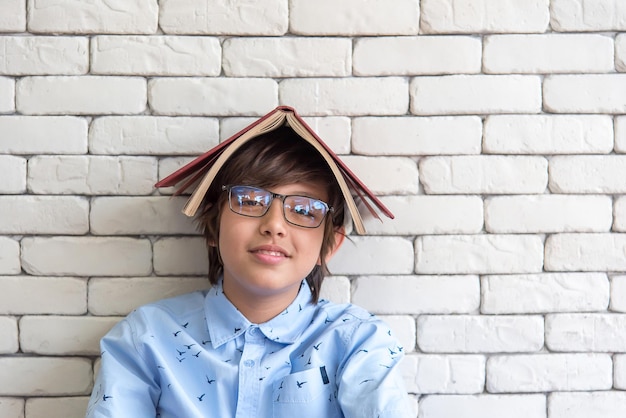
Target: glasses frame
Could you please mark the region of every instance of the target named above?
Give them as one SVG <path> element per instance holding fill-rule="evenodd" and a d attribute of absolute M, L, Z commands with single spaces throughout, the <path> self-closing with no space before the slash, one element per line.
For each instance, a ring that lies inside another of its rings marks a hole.
<path fill-rule="evenodd" d="M 324 201 L 308 196 L 293 194 L 283 195 L 259 187 L 247 185 L 222 185 L 222 191 L 228 191 L 228 205 L 230 210 L 237 215 L 254 218 L 260 218 L 266 215 L 270 208 L 275 198 L 277 198 L 282 201 L 282 211 L 284 220 L 291 225 L 304 228 L 311 229 L 319 228 L 323 223 L 329 213 L 334 212 L 334 208 L 330 206 Z M 310 199 L 322 203 L 326 209 L 324 215 L 320 220 L 319 224 L 315 226 L 310 226 L 298 224 L 291 221 L 287 218 L 285 204 L 285 200 L 290 197 L 298 197 Z M 236 211 L 232 206 L 232 189 L 239 187 L 254 189 L 268 193 L 270 197 L 269 203 L 266 205 L 263 213 L 258 215 L 246 214 Z"/>

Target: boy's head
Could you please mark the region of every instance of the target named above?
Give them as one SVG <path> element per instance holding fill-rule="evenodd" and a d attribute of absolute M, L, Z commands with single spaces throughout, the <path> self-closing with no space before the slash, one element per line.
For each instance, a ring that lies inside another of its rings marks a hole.
<path fill-rule="evenodd" d="M 328 212 L 319 228 L 323 229 L 323 238 L 319 252 L 319 262 L 306 277 L 313 294 L 312 299 L 317 302 L 321 285 L 326 270 L 326 260 L 337 244 L 336 238 L 343 225 L 345 209 L 345 202 L 336 180 L 326 162 L 313 147 L 295 133 L 291 128 L 282 127 L 251 140 L 235 152 L 222 167 L 210 187 L 203 201 L 198 223 L 207 243 L 209 264 L 209 280 L 213 285 L 217 282 L 224 269 L 219 247 L 220 223 L 223 211 L 229 211 L 228 190 L 224 190 L 223 186 L 238 185 L 253 186 L 271 191 L 278 187 L 299 183 L 312 184 L 322 188 L 327 197 L 325 201 L 332 210 Z M 284 203 L 276 198 L 272 206 Z M 289 228 L 303 228 L 289 223 Z"/>

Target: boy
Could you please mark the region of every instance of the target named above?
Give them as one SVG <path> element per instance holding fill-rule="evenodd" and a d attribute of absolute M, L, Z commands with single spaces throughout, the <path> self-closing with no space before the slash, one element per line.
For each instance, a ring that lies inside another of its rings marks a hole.
<path fill-rule="evenodd" d="M 282 127 L 250 141 L 237 150 L 221 168 L 204 198 L 198 223 L 207 243 L 211 289 L 164 300 L 137 309 L 110 331 L 102 340 L 102 364 L 88 409 L 87 417 L 317 417 L 386 417 L 401 418 L 410 416 L 406 394 L 397 368 L 403 349 L 392 337 L 388 326 L 363 310 L 351 305 L 339 305 L 318 299 L 327 261 L 344 241 L 344 200 L 338 186 L 324 159 L 308 144 L 287 127 Z"/>

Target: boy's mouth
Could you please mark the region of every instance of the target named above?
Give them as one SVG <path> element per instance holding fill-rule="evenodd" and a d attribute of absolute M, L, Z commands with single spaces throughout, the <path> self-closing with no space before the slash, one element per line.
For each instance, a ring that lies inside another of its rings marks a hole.
<path fill-rule="evenodd" d="M 271 245 L 264 245 L 262 246 L 256 247 L 250 250 L 251 253 L 260 254 L 269 256 L 274 257 L 283 257 L 288 258 L 289 254 L 283 249 L 277 246 Z"/>

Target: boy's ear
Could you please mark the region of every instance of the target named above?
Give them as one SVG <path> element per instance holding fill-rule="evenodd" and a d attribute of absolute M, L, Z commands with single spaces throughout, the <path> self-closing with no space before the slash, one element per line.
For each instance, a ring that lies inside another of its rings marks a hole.
<path fill-rule="evenodd" d="M 340 248 L 344 241 L 346 236 L 345 233 L 345 229 L 342 225 L 342 227 L 336 228 L 334 233 L 335 235 L 335 244 L 331 251 L 327 254 L 326 259 L 325 261 L 328 262 Z"/>

